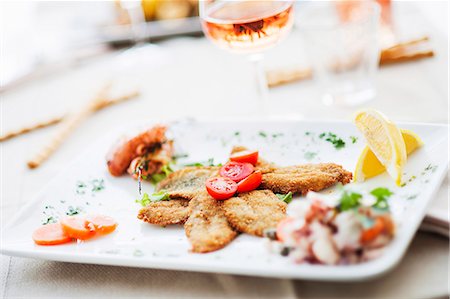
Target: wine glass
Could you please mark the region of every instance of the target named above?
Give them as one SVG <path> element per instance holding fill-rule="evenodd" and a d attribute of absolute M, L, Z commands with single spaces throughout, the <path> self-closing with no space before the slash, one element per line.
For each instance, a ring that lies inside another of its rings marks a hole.
<path fill-rule="evenodd" d="M 255 67 L 259 94 L 261 99 L 261 107 L 266 113 L 268 106 L 268 88 L 265 74 L 262 63 L 263 61 L 263 56 L 262 52 L 274 46 L 290 32 L 293 24 L 293 5 L 294 1 L 280 0 L 238 0 L 234 1 L 226 0 L 202 0 L 198 2 L 203 31 L 210 40 L 219 47 L 234 53 L 239 53 L 248 54 Z"/>

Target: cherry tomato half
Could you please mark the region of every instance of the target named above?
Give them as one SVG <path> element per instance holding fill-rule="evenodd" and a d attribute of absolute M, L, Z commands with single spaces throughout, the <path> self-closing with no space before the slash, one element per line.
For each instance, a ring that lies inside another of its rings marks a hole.
<path fill-rule="evenodd" d="M 237 183 L 230 179 L 225 177 L 215 177 L 208 179 L 206 182 L 206 189 L 207 191 L 214 199 L 219 200 L 224 200 L 232 197 L 237 191 Z"/>
<path fill-rule="evenodd" d="M 228 162 L 223 166 L 222 167 L 219 172 L 222 177 L 226 177 L 236 182 L 238 182 L 247 177 L 252 173 L 253 173 L 254 169 L 253 165 L 249 163 L 232 162 Z"/>
<path fill-rule="evenodd" d="M 252 191 L 259 187 L 262 181 L 262 175 L 260 171 L 256 171 L 250 175 L 246 178 L 242 180 L 238 183 L 237 190 L 240 193 Z"/>
<path fill-rule="evenodd" d="M 247 150 L 239 152 L 238 152 L 231 155 L 230 158 L 231 161 L 245 163 L 249 163 L 253 165 L 256 165 L 258 161 L 258 155 L 259 155 L 258 151 L 254 151 Z"/>

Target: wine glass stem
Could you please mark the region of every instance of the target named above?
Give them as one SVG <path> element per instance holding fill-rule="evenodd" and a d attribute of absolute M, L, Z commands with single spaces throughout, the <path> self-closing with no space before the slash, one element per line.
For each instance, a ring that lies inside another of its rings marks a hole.
<path fill-rule="evenodd" d="M 259 98 L 259 103 L 260 110 L 262 114 L 267 114 L 269 110 L 269 92 L 268 87 L 267 80 L 263 64 L 264 56 L 260 53 L 250 55 L 249 59 L 253 63 L 255 71 L 256 76 L 256 80 Z"/>

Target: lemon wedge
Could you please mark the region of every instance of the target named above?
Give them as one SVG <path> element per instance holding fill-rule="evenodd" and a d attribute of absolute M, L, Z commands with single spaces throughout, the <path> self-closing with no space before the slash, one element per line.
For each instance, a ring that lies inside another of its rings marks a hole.
<path fill-rule="evenodd" d="M 399 128 L 380 112 L 373 109 L 366 109 L 357 112 L 354 118 L 354 122 L 365 138 L 369 148 L 364 150 L 361 156 L 366 156 L 362 160 L 358 162 L 361 173 L 356 174 L 356 178 L 360 179 L 361 174 L 365 171 L 370 175 L 376 175 L 376 170 L 371 169 L 373 165 L 367 164 L 364 160 L 370 160 L 372 164 L 374 160 L 378 160 L 391 177 L 395 180 L 396 184 L 400 187 L 403 170 L 407 157 L 406 145 Z"/>
<path fill-rule="evenodd" d="M 354 181 L 361 182 L 365 180 L 376 176 L 386 171 L 386 169 L 377 158 L 367 145 L 360 155 L 355 169 L 354 176 Z M 405 143 L 406 148 L 406 152 L 408 156 L 417 149 L 423 145 L 423 142 L 418 135 L 413 132 L 409 130 L 401 129 L 402 136 Z"/>

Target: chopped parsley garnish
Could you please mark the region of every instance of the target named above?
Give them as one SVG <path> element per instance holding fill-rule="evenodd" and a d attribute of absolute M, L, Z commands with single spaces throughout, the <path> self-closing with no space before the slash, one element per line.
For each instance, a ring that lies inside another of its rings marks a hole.
<path fill-rule="evenodd" d="M 239 131 L 235 131 L 237 132 L 234 132 L 234 136 L 240 136 L 241 133 Z"/>
<path fill-rule="evenodd" d="M 50 205 L 48 205 L 44 207 L 44 212 L 43 210 L 44 217 L 42 220 L 42 224 L 44 225 L 52 223 L 56 223 L 58 221 L 58 217 L 54 207 Z"/>
<path fill-rule="evenodd" d="M 376 199 L 376 201 L 372 206 L 379 209 L 388 209 L 389 207 L 389 203 L 388 205 L 387 199 L 393 194 L 389 189 L 380 187 L 375 189 L 374 189 L 369 193 L 372 194 Z"/>
<path fill-rule="evenodd" d="M 357 142 L 358 138 L 359 137 L 353 136 L 348 137 L 351 139 L 352 144 L 355 144 Z"/>
<path fill-rule="evenodd" d="M 81 213 L 82 209 L 80 207 L 74 208 L 73 206 L 69 206 L 68 208 L 68 212 L 67 210 L 66 215 L 71 216 L 76 215 Z"/>
<path fill-rule="evenodd" d="M 314 159 L 316 157 L 318 153 L 317 152 L 313 152 L 309 151 L 304 153 L 304 158 L 309 161 L 310 160 Z"/>
<path fill-rule="evenodd" d="M 97 192 L 103 190 L 105 188 L 104 183 L 104 179 L 95 179 L 91 181 L 92 188 L 91 189 L 92 192 Z"/>
<path fill-rule="evenodd" d="M 76 193 L 79 194 L 85 194 L 87 187 L 87 186 L 84 182 L 80 181 L 79 180 L 76 184 Z"/>
<path fill-rule="evenodd" d="M 424 171 L 428 171 L 435 172 L 438 166 L 436 165 L 429 164 L 424 170 Z"/>
<path fill-rule="evenodd" d="M 75 190 L 76 194 L 80 195 L 84 195 L 87 191 L 90 186 L 91 195 L 92 195 L 97 192 L 101 191 L 105 189 L 104 179 L 94 179 L 86 183 L 82 181 L 77 181 L 76 184 L 76 188 Z"/>
<path fill-rule="evenodd" d="M 344 148 L 346 144 L 344 140 L 338 137 L 337 136 L 336 134 L 329 132 L 327 133 L 321 133 L 319 136 L 319 138 L 329 142 L 337 149 L 339 149 Z"/>
<path fill-rule="evenodd" d="M 261 131 L 257 134 L 261 137 L 266 138 L 268 136 L 266 132 L 262 131 Z"/>
<path fill-rule="evenodd" d="M 286 194 L 276 194 L 277 197 L 281 200 L 288 204 L 293 200 L 293 196 L 292 192 L 290 192 Z"/>
<path fill-rule="evenodd" d="M 341 212 L 349 210 L 358 207 L 360 204 L 360 200 L 363 196 L 361 194 L 345 190 L 342 194 L 339 204 L 337 207 Z"/>
<path fill-rule="evenodd" d="M 274 133 L 273 135 L 272 133 L 272 138 L 275 138 L 280 137 L 284 135 L 283 133 Z"/>
<path fill-rule="evenodd" d="M 46 218 L 42 220 L 42 224 L 45 225 L 53 223 L 56 223 L 57 222 L 57 218 L 54 216 L 46 216 Z"/>
<path fill-rule="evenodd" d="M 163 191 L 156 192 L 150 195 L 148 193 L 144 193 L 141 199 L 136 200 L 135 202 L 140 204 L 145 207 L 146 206 L 152 202 L 162 201 L 167 200 L 171 199 L 170 198 L 168 193 L 162 190 Z"/>

